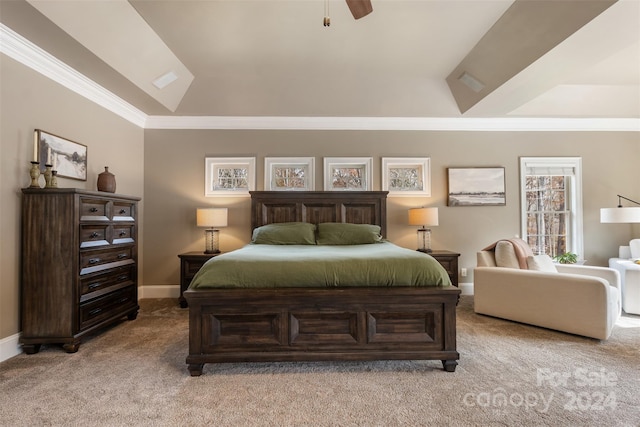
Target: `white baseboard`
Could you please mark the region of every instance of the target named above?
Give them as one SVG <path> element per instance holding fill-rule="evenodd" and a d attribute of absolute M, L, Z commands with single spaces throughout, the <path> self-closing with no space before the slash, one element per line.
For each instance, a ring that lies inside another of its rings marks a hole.
<path fill-rule="evenodd" d="M 138 295 L 139 299 L 150 298 L 178 298 L 180 295 L 180 285 L 148 285 L 139 287 L 138 291 Z"/>
<path fill-rule="evenodd" d="M 461 295 L 473 295 L 474 293 L 474 287 L 473 283 L 460 283 L 459 286 L 461 290 Z"/>
<path fill-rule="evenodd" d="M 20 332 L 11 336 L 4 338 L 0 340 L 0 362 L 4 361 L 18 355 L 22 353 L 22 349 L 19 343 Z"/>

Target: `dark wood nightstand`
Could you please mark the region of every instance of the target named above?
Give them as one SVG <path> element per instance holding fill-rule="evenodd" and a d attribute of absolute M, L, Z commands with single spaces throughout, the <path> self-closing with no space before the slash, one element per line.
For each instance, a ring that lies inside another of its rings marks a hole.
<path fill-rule="evenodd" d="M 453 285 L 457 287 L 459 283 L 458 278 L 458 259 L 461 254 L 454 252 L 446 250 L 434 250 L 428 254 L 439 262 L 445 269 L 449 275 L 450 278 Z"/>
<path fill-rule="evenodd" d="M 221 253 L 209 253 L 199 252 L 191 252 L 183 253 L 178 255 L 181 261 L 180 274 L 180 292 L 179 303 L 182 308 L 186 308 L 189 305 L 183 295 L 184 292 L 188 287 L 192 279 L 206 261 L 220 254 Z"/>

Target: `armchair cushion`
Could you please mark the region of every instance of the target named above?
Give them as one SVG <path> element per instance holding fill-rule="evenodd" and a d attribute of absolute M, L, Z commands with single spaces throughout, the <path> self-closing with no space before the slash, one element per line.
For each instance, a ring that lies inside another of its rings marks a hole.
<path fill-rule="evenodd" d="M 496 243 L 495 250 L 495 256 L 496 264 L 498 267 L 519 269 L 520 267 L 519 262 L 514 249 L 513 245 L 507 241 L 500 241 Z"/>
<path fill-rule="evenodd" d="M 551 258 L 548 255 L 542 254 L 540 255 L 536 255 L 527 257 L 527 262 L 529 270 L 532 270 L 548 272 L 557 272 L 557 269 Z"/>

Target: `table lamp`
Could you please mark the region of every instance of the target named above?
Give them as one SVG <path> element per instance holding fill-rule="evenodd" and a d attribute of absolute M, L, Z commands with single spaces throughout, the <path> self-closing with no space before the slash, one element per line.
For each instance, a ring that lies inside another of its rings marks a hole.
<path fill-rule="evenodd" d="M 208 227 L 205 231 L 205 253 L 211 254 L 212 253 L 220 253 L 219 246 L 219 230 L 215 229 L 217 227 L 223 227 L 227 226 L 228 208 L 197 208 L 197 227 Z"/>
<path fill-rule="evenodd" d="M 421 208 L 413 208 L 408 210 L 408 219 L 409 225 L 414 225 L 421 226 L 421 228 L 417 230 L 418 251 L 429 253 L 432 252 L 431 243 L 431 230 L 427 226 L 438 226 L 438 207 L 423 207 Z"/>

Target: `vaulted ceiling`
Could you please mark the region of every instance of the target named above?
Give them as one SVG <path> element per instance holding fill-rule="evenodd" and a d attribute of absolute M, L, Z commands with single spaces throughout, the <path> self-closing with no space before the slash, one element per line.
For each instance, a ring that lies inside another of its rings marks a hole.
<path fill-rule="evenodd" d="M 355 21 L 343 0 L 219 0 L 110 0 L 1 0 L 0 7 L 1 23 L 150 116 L 419 117 L 529 117 L 640 118 L 640 0 L 373 0 L 373 13 Z M 159 78 L 167 85 L 161 89 L 152 83 Z M 330 16 L 331 26 L 323 26 L 324 15 Z"/>

